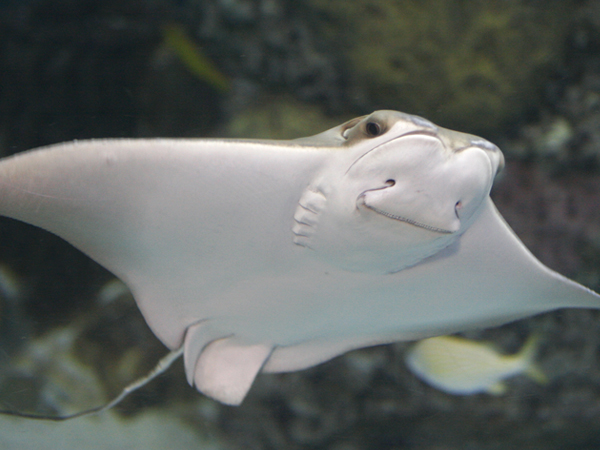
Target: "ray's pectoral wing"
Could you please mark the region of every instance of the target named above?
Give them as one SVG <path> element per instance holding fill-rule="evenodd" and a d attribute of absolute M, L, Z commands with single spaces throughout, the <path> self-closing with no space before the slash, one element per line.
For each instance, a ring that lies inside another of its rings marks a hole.
<path fill-rule="evenodd" d="M 551 270 L 534 257 L 506 223 L 495 207 L 491 199 L 487 197 L 473 225 L 454 244 L 416 265 L 398 272 L 385 275 L 383 279 L 392 280 L 397 289 L 399 302 L 406 300 L 404 293 L 408 288 L 416 296 L 409 301 L 430 302 L 432 312 L 437 301 L 447 304 L 444 308 L 454 316 L 441 321 L 437 326 L 415 326 L 411 329 L 390 330 L 382 329 L 379 335 L 371 333 L 307 341 L 294 346 L 276 347 L 263 368 L 264 372 L 284 372 L 308 368 L 355 349 L 402 340 L 412 340 L 478 328 L 501 325 L 507 322 L 539 313 L 565 307 L 600 308 L 600 296 L 587 288 Z"/>
<path fill-rule="evenodd" d="M 135 259 L 133 243 L 144 222 L 143 206 L 151 191 L 154 173 L 147 163 L 135 172 L 135 164 L 130 163 L 147 147 L 142 143 L 137 146 L 131 141 L 107 141 L 76 142 L 47 147 L 11 156 L 0 163 L 0 214 L 41 227 L 63 238 L 121 277 L 124 271 L 119 269 L 129 267 Z M 139 147 L 139 152 L 130 151 Z"/>
<path fill-rule="evenodd" d="M 479 298 L 481 302 L 487 302 L 491 306 L 486 310 L 495 311 L 497 319 L 491 318 L 490 322 L 480 324 L 483 326 L 502 323 L 511 318 L 516 318 L 564 307 L 585 307 L 598 308 L 600 304 L 600 296 L 589 289 L 565 277 L 543 265 L 525 246 L 508 225 L 498 211 L 490 198 L 483 203 L 481 214 L 455 245 L 423 262 L 437 268 L 441 273 L 452 274 L 463 283 L 454 286 L 458 292 L 447 292 L 451 296 L 467 295 L 473 297 L 473 303 Z"/>
<path fill-rule="evenodd" d="M 177 207 L 158 201 L 157 184 L 169 185 L 164 172 L 176 173 L 199 164 L 195 159 L 197 153 L 178 148 L 177 160 L 172 156 L 175 143 L 156 144 L 128 141 L 90 141 L 63 145 L 35 151 L 5 159 L 0 164 L 0 213 L 44 228 L 64 238 L 108 268 L 127 282 L 153 331 L 171 349 L 177 348 L 188 327 L 185 343 L 185 359 L 188 378 L 200 391 L 227 404 L 240 404 L 271 351 L 271 346 L 249 344 L 238 338 L 196 325 L 189 327 L 181 305 L 167 305 L 168 293 L 174 282 L 172 273 L 181 273 L 186 266 L 184 254 L 171 255 L 167 252 L 173 236 L 178 237 L 176 221 L 172 221 L 173 227 L 166 229 L 160 221 L 161 217 L 173 217 L 164 210 L 173 211 Z M 193 178 L 188 184 L 190 192 L 196 189 Z M 154 258 L 147 258 L 149 248 L 154 250 Z M 149 224 L 158 224 L 157 231 L 147 228 Z M 174 176 L 182 186 L 186 181 Z M 172 272 L 162 270 L 166 264 Z M 152 213 L 162 212 L 159 218 Z"/>

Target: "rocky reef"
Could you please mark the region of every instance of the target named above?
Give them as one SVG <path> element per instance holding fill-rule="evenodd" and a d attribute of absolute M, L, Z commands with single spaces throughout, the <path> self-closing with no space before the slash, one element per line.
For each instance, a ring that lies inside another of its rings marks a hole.
<path fill-rule="evenodd" d="M 460 129 L 475 133 L 491 133 L 531 112 L 544 93 L 538 79 L 549 77 L 564 60 L 565 44 L 573 11 L 573 2 L 563 1 L 547 3 L 525 0 L 511 1 L 497 0 L 489 1 L 421 0 L 395 1 L 359 0 L 348 3 L 342 0 L 309 0 L 317 12 L 318 28 L 330 45 L 338 50 L 347 68 L 352 88 L 349 93 L 375 109 L 392 108 L 424 116 L 445 127 Z"/>

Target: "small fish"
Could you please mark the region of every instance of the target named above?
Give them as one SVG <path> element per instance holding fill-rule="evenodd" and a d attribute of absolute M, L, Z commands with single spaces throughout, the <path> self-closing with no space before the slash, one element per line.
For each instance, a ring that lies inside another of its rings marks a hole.
<path fill-rule="evenodd" d="M 0 263 L 0 294 L 9 299 L 10 300 L 14 300 L 19 296 L 21 292 L 21 288 L 19 278 L 9 266 L 3 263 Z"/>
<path fill-rule="evenodd" d="M 104 284 L 97 294 L 97 301 L 102 305 L 107 305 L 130 293 L 129 289 L 122 281 L 117 278 L 113 278 Z"/>
<path fill-rule="evenodd" d="M 184 29 L 181 25 L 171 23 L 163 26 L 162 31 L 164 43 L 174 51 L 180 60 L 190 72 L 200 79 L 208 83 L 219 91 L 226 92 L 230 89 L 230 81 L 217 68 L 207 56 L 206 57 L 200 48 L 186 33 Z"/>
<path fill-rule="evenodd" d="M 539 335 L 533 334 L 518 353 L 510 355 L 504 355 L 497 352 L 491 344 L 478 342 L 455 336 L 442 336 L 421 340 L 411 348 L 406 356 L 406 362 L 411 371 L 422 380 L 434 387 L 445 392 L 456 395 L 467 395 L 484 392 L 494 395 L 503 395 L 506 391 L 506 385 L 502 380 L 520 374 L 525 374 L 540 384 L 544 384 L 548 382 L 546 375 L 534 364 L 534 359 L 539 343 Z"/>

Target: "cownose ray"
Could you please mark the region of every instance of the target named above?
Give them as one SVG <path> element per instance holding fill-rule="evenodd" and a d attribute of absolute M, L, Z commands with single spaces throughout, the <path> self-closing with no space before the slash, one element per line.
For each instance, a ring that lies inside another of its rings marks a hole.
<path fill-rule="evenodd" d="M 562 307 L 600 308 L 599 295 L 545 267 L 529 252 L 499 214 L 488 195 L 495 176 L 504 164 L 501 150 L 482 138 L 441 128 L 424 119 L 394 111 L 376 111 L 309 138 L 286 141 L 214 139 L 111 139 L 64 143 L 11 156 L 0 161 L 0 214 L 41 227 L 63 238 L 113 272 L 128 285 L 153 333 L 170 349 L 183 354 L 188 382 L 206 395 L 230 405 L 241 404 L 258 373 L 297 371 L 323 362 L 350 350 L 400 340 L 411 340 L 502 323 Z"/>

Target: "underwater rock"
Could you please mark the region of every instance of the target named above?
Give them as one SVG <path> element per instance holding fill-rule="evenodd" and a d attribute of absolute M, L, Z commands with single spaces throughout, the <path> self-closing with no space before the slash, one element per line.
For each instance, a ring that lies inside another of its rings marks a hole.
<path fill-rule="evenodd" d="M 200 435 L 172 414 L 165 414 L 165 412 L 151 411 L 127 421 L 113 413 L 91 418 L 83 418 L 59 424 L 33 421 L 24 421 L 17 418 L 0 417 L 0 447 L 4 450 L 14 450 L 29 449 L 44 450 L 84 448 L 90 450 L 112 449 L 129 450 L 143 449 L 148 450 L 161 450 L 167 448 L 171 450 L 201 449 L 206 450 L 218 450 L 224 447 L 212 436 Z"/>
<path fill-rule="evenodd" d="M 358 0 L 351 2 L 343 0 L 310 0 L 310 4 L 322 15 L 319 25 L 322 34 L 342 55 L 351 72 L 350 77 L 370 109 L 382 106 L 424 116 L 441 126 L 489 135 L 499 131 L 503 124 L 519 120 L 539 100 L 545 78 L 563 61 L 563 49 L 572 5 L 572 1 L 540 2 L 528 0 L 457 1 L 453 0 L 418 0 L 396 1 Z"/>

